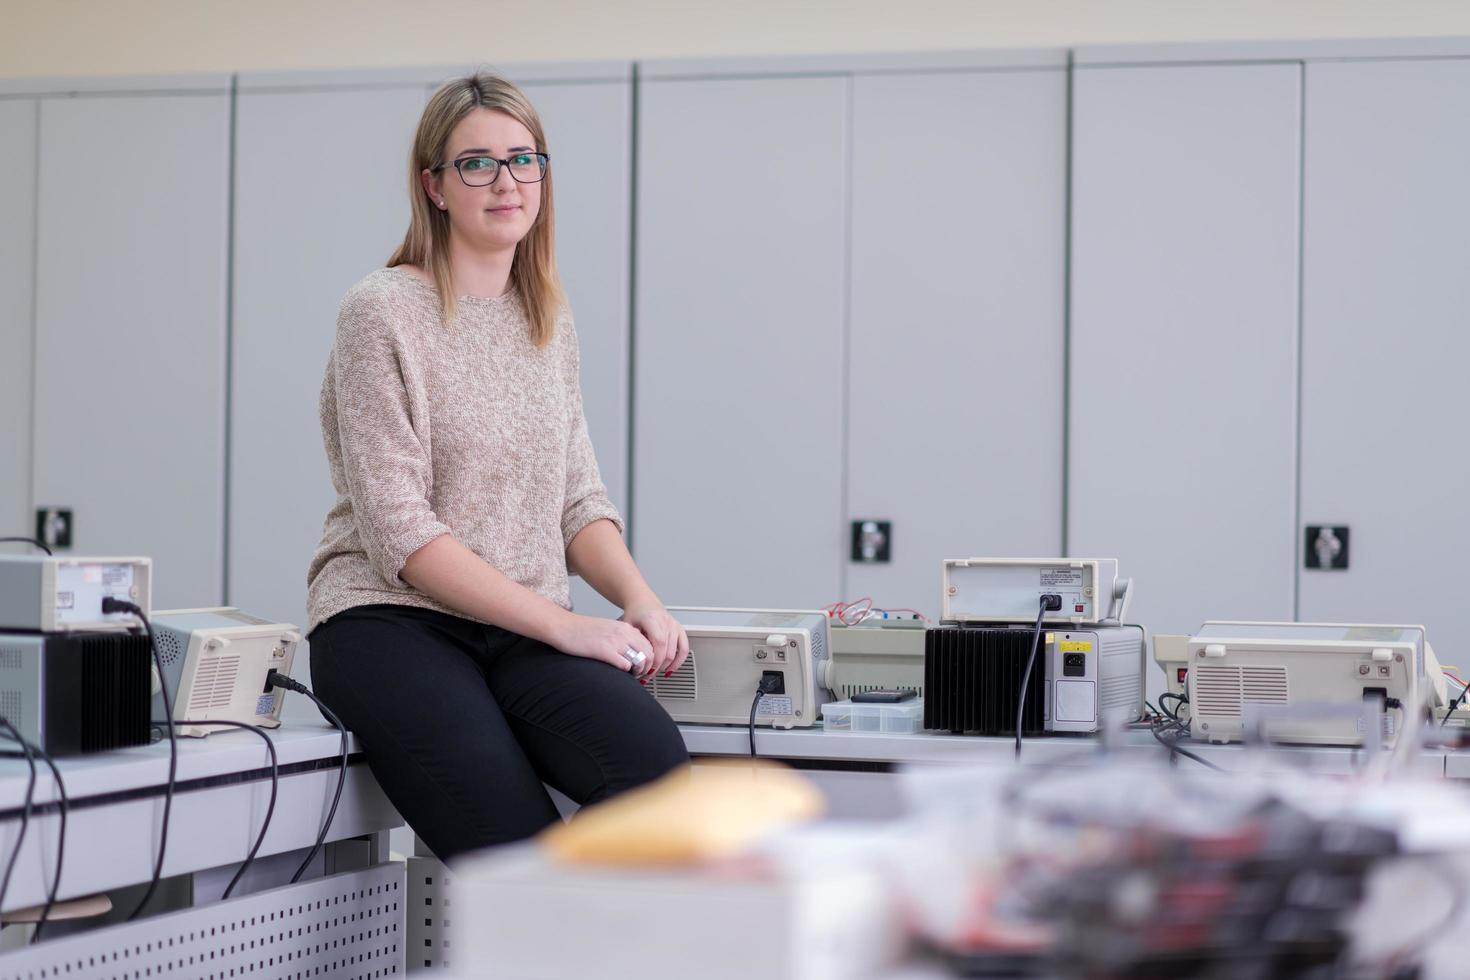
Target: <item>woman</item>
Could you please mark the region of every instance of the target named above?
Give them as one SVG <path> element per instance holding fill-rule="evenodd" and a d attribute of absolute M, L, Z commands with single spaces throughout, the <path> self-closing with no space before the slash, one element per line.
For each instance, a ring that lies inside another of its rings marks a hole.
<path fill-rule="evenodd" d="M 447 83 L 430 100 L 419 123 L 410 164 L 411 223 L 404 242 L 387 264 L 350 289 L 342 304 L 321 397 L 322 432 L 338 497 L 309 570 L 311 668 L 315 690 L 359 738 L 377 780 L 412 827 L 441 860 L 471 849 L 530 836 L 559 818 L 543 782 L 585 805 L 658 777 L 688 759 L 678 730 L 640 682 L 678 668 L 688 654 L 688 638 L 644 581 L 621 540 L 622 525 L 600 479 L 582 410 L 576 335 L 554 264 L 552 180 L 543 127 L 525 95 L 504 79 L 482 74 Z M 625 612 L 619 621 L 577 615 L 570 610 L 568 574 L 575 572 Z"/>

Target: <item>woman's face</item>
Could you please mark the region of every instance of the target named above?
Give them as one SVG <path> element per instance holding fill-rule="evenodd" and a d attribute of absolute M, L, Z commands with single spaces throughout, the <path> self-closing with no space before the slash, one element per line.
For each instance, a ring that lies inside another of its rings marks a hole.
<path fill-rule="evenodd" d="M 454 233 L 473 247 L 488 249 L 512 248 L 526 235 L 538 216 L 542 185 L 538 182 L 518 183 L 508 166 L 499 165 L 492 183 L 469 187 L 452 164 L 458 160 L 487 157 L 510 159 L 539 151 L 529 130 L 512 116 L 496 110 L 480 108 L 471 111 L 452 131 L 440 162 L 446 166 L 436 174 L 424 170 L 424 184 L 432 205 L 448 212 Z M 470 164 L 462 171 L 471 181 L 477 180 L 476 171 L 483 174 L 484 167 Z"/>

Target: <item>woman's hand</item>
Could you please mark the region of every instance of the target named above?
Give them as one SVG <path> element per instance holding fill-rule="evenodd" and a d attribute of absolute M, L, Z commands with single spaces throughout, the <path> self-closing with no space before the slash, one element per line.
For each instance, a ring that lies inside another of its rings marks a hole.
<path fill-rule="evenodd" d="M 680 667 L 689 654 L 689 642 L 685 630 L 661 604 L 649 603 L 644 605 L 634 605 L 625 610 L 621 620 L 633 627 L 647 640 L 653 651 L 647 673 L 667 676 Z"/>
<path fill-rule="evenodd" d="M 643 670 L 632 671 L 641 676 L 650 672 L 649 665 L 655 661 L 654 650 L 642 632 L 625 622 L 569 613 L 553 646 L 568 654 L 601 661 L 623 671 L 631 671 L 633 666 L 623 652 L 630 648 L 640 651 L 645 657 Z"/>

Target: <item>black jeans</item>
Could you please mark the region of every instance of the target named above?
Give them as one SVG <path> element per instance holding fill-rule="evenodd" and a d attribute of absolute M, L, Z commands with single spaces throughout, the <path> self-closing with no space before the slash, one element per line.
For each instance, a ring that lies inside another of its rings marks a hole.
<path fill-rule="evenodd" d="M 471 850 L 528 837 L 560 819 L 543 781 L 585 806 L 657 778 L 688 759 L 680 733 L 665 711 L 633 676 L 598 661 L 567 655 L 537 641 L 436 611 L 377 604 L 344 611 L 318 626 L 309 636 L 313 689 L 359 739 L 370 767 L 388 797 L 418 835 L 442 861 Z"/>

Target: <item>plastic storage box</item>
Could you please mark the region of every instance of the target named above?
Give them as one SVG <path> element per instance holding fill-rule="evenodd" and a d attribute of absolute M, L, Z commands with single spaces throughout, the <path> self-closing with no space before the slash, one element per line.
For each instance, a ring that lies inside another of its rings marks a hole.
<path fill-rule="evenodd" d="M 834 732 L 909 734 L 922 731 L 924 714 L 922 697 L 908 701 L 895 703 L 855 703 L 850 700 L 824 704 L 821 708 L 825 731 Z"/>

